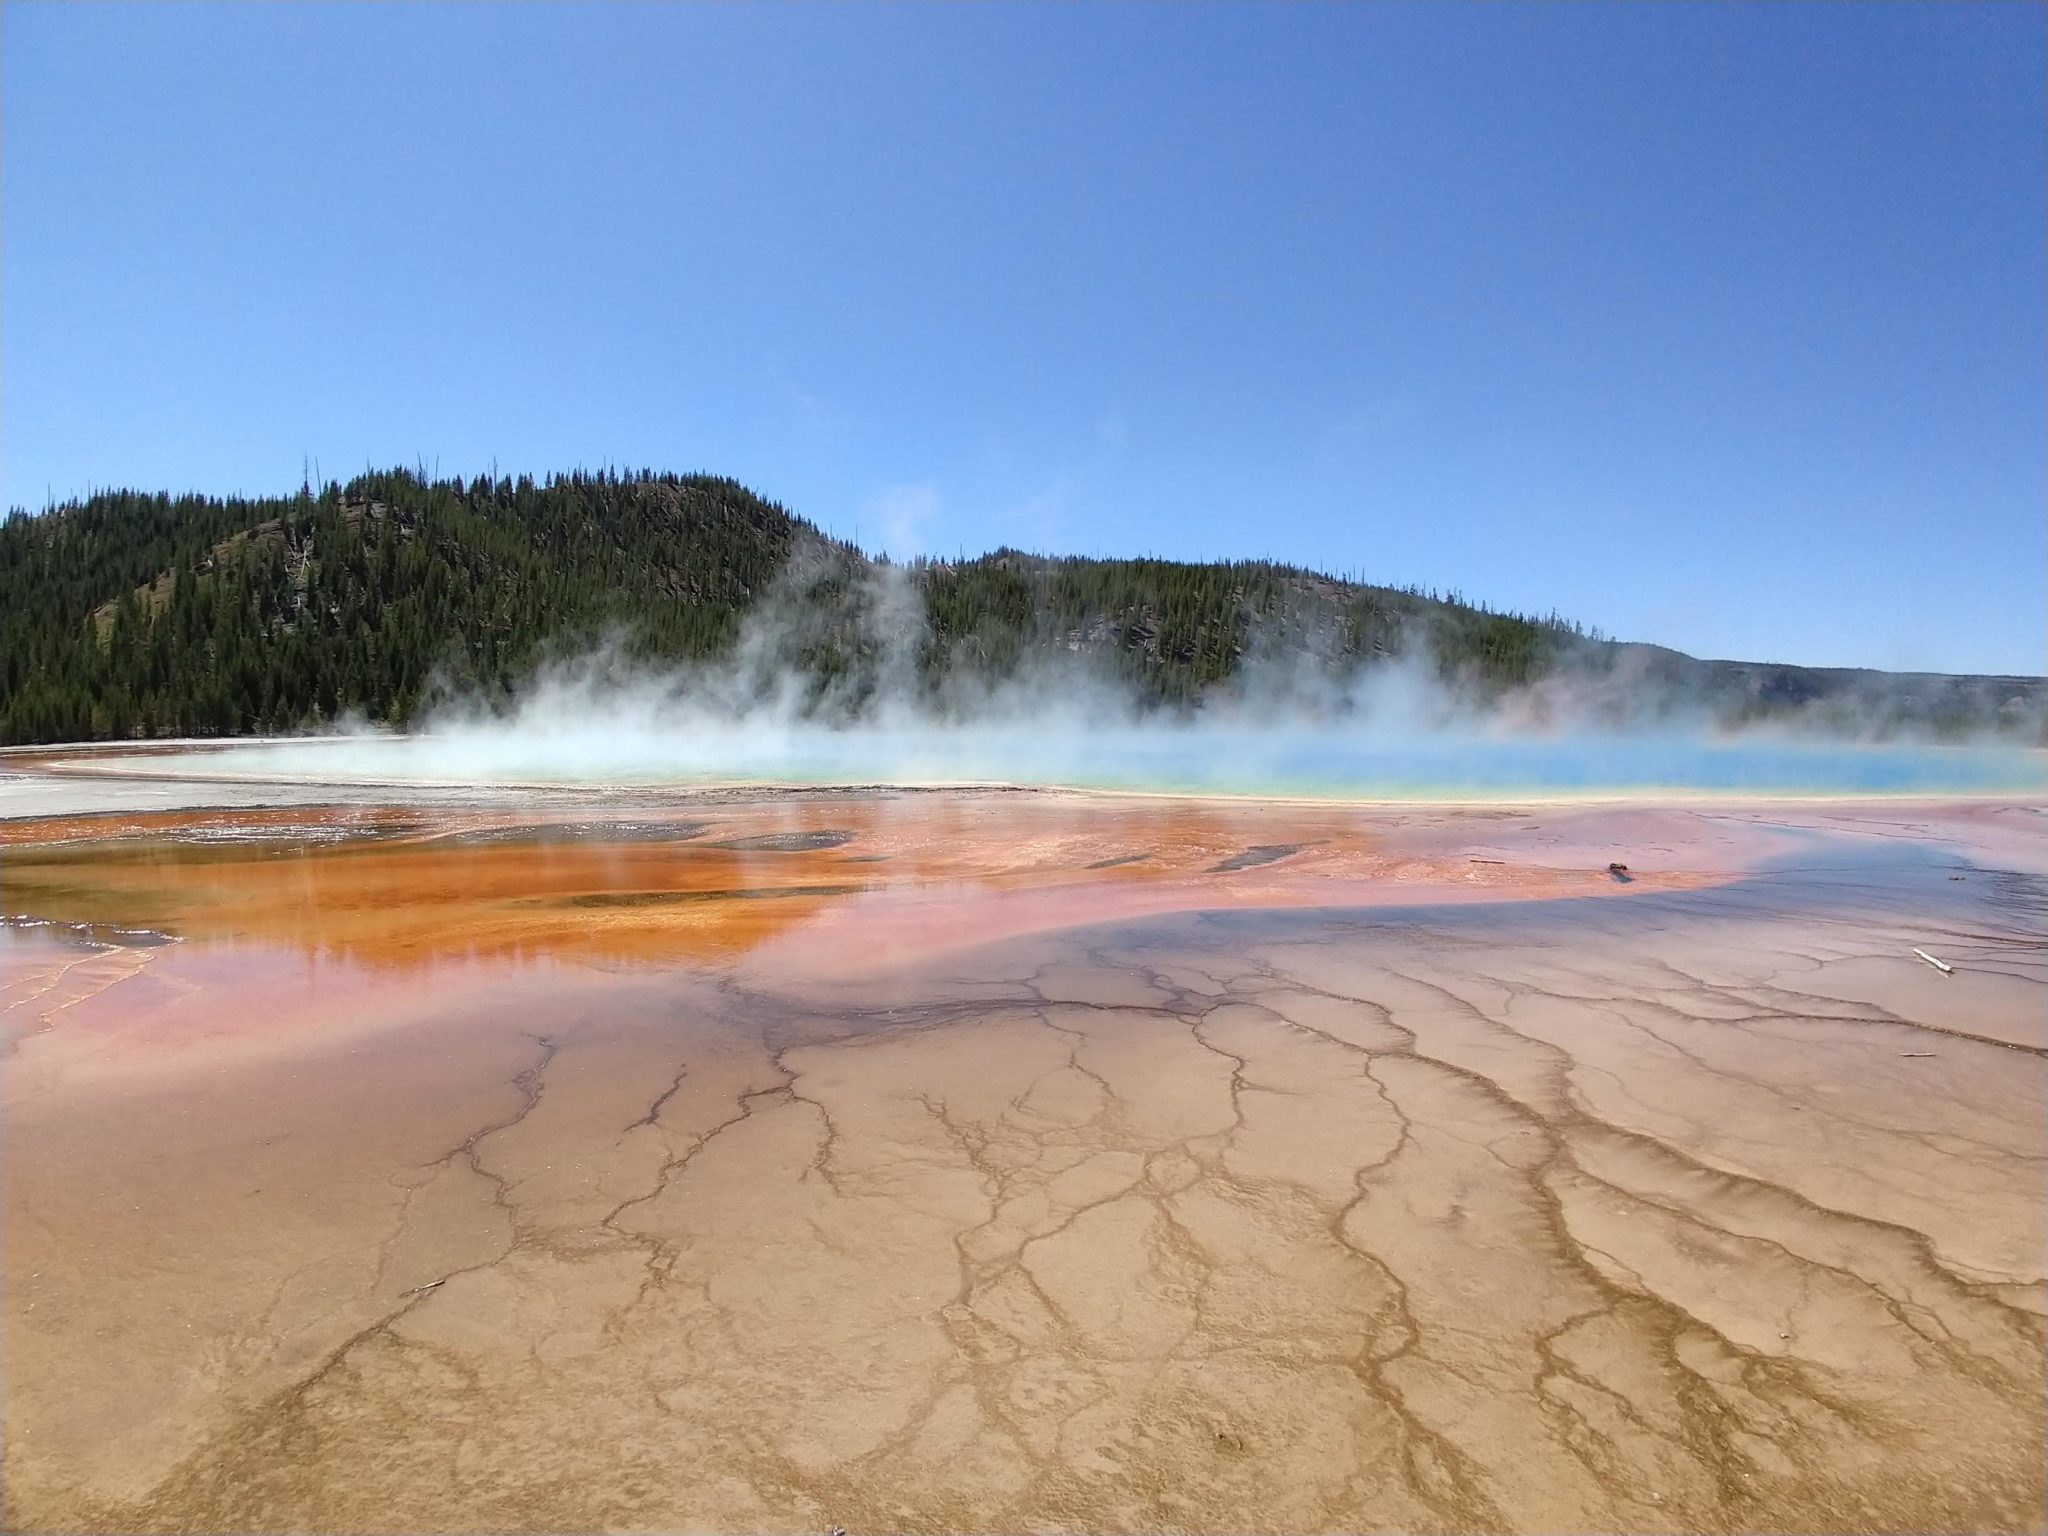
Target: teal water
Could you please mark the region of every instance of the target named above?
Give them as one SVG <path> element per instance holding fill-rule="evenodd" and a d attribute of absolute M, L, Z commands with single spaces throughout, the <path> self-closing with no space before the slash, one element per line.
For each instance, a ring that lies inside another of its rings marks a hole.
<path fill-rule="evenodd" d="M 490 726 L 404 736 L 369 736 L 243 745 L 183 760 L 198 771 L 315 779 L 396 779 L 446 783 L 696 784 L 733 781 L 813 785 L 1016 784 L 1140 791 L 1359 799 L 1500 799 L 1647 794 L 1820 795 L 1998 794 L 2048 798 L 2048 751 L 2015 747 L 1963 747 L 1662 736 L 1489 737 L 1443 734 L 1388 738 L 1355 731 L 1205 727 L 888 728 L 748 727 L 638 729 L 592 722 L 572 731 Z"/>

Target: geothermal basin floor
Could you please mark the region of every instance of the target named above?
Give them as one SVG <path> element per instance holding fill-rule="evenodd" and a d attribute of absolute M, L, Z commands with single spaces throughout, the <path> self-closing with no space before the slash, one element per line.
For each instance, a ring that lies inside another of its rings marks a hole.
<path fill-rule="evenodd" d="M 53 1530 L 1469 1531 L 2038 1530 L 2044 1510 L 2044 810 L 2023 803 L 1347 808 L 1008 794 L 594 798 L 371 795 L 69 813 L 48 779 L 0 780 L 0 857 L 6 1068 L 0 1079 L 6 1525 Z"/>

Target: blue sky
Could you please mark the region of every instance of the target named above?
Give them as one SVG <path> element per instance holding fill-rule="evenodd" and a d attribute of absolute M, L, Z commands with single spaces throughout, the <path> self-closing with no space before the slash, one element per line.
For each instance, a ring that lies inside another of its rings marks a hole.
<path fill-rule="evenodd" d="M 1961 670 L 2042 670 L 2048 577 L 2044 87 L 2048 10 L 2036 5 L 455 6 L 58 5 L 11 0 L 0 23 L 0 501 L 35 506 L 104 484 L 253 492 L 295 488 L 306 456 L 331 478 L 398 462 L 516 472 L 605 463 L 725 472 L 867 546 L 947 555 L 1010 543 L 1062 552 L 1271 556 L 1390 582 L 1418 582 L 1716 656 Z"/>

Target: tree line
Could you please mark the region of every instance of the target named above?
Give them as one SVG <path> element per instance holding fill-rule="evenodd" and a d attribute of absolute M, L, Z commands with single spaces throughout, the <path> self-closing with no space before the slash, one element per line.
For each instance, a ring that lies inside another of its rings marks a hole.
<path fill-rule="evenodd" d="M 0 743 L 273 733 L 357 718 L 403 727 L 443 696 L 502 703 L 545 662 L 610 646 L 629 661 L 662 668 L 731 656 L 748 615 L 776 603 L 778 662 L 856 702 L 914 628 L 908 685 L 941 702 L 1050 659 L 1085 662 L 1155 708 L 1185 708 L 1241 678 L 1258 659 L 1307 660 L 1338 675 L 1410 652 L 1479 691 L 1520 685 L 1616 649 L 1568 621 L 1492 611 L 1450 595 L 1349 581 L 1278 563 L 1059 558 L 1005 549 L 971 560 L 880 563 L 729 478 L 644 471 L 445 479 L 399 468 L 274 498 L 219 498 L 114 490 L 0 521 Z M 1738 701 L 1813 693 L 1819 673 L 1781 668 L 1721 681 Z M 1665 669 L 1723 667 L 1660 651 Z"/>

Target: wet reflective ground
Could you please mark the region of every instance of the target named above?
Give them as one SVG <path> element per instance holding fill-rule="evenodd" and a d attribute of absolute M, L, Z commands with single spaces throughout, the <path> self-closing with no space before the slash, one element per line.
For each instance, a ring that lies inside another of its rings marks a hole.
<path fill-rule="evenodd" d="M 2048 918 L 2040 808 L 2022 805 L 1348 810 L 986 794 L 148 812 L 2 823 L 5 1427 L 9 1526 L 70 1529 L 1883 1530 L 2038 1529 L 2042 1518 L 2044 1087 Z"/>

